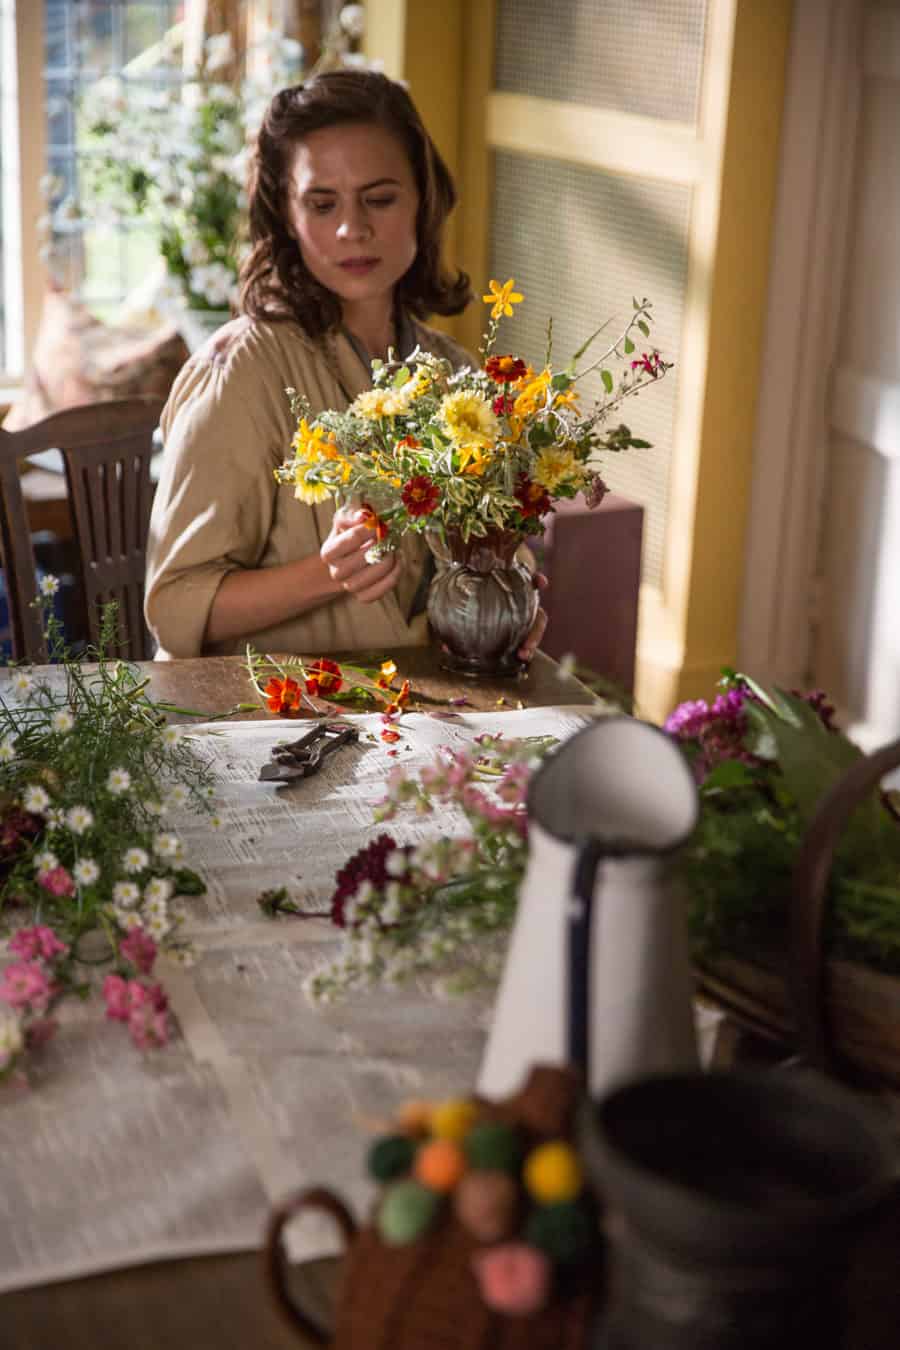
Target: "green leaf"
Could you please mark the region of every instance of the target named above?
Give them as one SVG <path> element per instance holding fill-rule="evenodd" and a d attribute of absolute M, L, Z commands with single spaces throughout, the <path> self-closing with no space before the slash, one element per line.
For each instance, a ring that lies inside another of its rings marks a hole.
<path fill-rule="evenodd" d="M 634 344 L 630 338 L 626 336 L 624 340 L 624 350 L 627 356 L 628 355 L 634 352 L 635 348 Z"/>
<path fill-rule="evenodd" d="M 703 795 L 719 790 L 756 785 L 757 780 L 751 768 L 739 760 L 730 759 L 721 761 L 713 767 L 704 780 L 701 791 Z"/>
<path fill-rule="evenodd" d="M 636 438 L 630 438 L 628 443 L 631 448 L 652 448 L 652 443 L 642 439 Z"/>
<path fill-rule="evenodd" d="M 555 390 L 560 391 L 568 389 L 571 385 L 572 381 L 570 377 L 567 373 L 561 373 L 554 376 L 551 381 L 551 387 Z"/>
<path fill-rule="evenodd" d="M 207 887 L 202 878 L 195 872 L 188 868 L 179 868 L 173 874 L 173 880 L 177 894 L 184 895 L 201 895 L 206 893 Z"/>
<path fill-rule="evenodd" d="M 602 369 L 600 373 L 604 387 L 607 393 L 612 393 L 614 385 L 612 374 L 607 369 Z"/>
<path fill-rule="evenodd" d="M 637 322 L 637 326 L 640 330 L 645 336 L 649 336 L 649 327 L 643 319 L 639 319 Z"/>
<path fill-rule="evenodd" d="M 410 372 L 408 368 L 403 365 L 395 374 L 391 383 L 391 388 L 399 389 L 409 381 L 410 377 Z"/>

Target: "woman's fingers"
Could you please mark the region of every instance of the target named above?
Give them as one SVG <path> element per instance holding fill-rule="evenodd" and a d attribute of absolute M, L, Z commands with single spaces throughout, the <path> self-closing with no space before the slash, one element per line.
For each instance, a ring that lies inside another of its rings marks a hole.
<path fill-rule="evenodd" d="M 358 585 L 347 587 L 358 601 L 367 604 L 378 600 L 395 586 L 402 569 L 402 560 L 399 554 L 393 554 L 384 563 L 368 567 L 365 573 L 357 575 Z"/>
<path fill-rule="evenodd" d="M 518 650 L 517 655 L 521 660 L 526 662 L 531 660 L 541 641 L 547 625 L 548 617 L 546 611 L 539 607 L 537 611 L 531 628 L 524 641 Z"/>

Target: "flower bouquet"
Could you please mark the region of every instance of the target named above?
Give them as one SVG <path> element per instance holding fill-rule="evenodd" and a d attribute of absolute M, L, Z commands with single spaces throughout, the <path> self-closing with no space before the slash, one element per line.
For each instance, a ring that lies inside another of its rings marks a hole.
<path fill-rule="evenodd" d="M 181 841 L 169 822 L 189 808 L 214 811 L 212 776 L 206 763 L 176 728 L 167 725 L 167 707 L 151 702 L 133 667 L 106 657 L 116 634 L 115 605 L 104 608 L 100 647 L 86 656 L 98 664 L 91 670 L 69 656 L 51 607 L 56 578 L 43 578 L 41 603 L 49 651 L 61 670 L 58 680 L 38 680 L 25 668 L 15 669 L 0 703 L 0 938 L 6 938 L 10 961 L 0 962 L 0 1080 L 21 1075 L 23 1058 L 56 1031 L 55 1008 L 67 995 L 87 996 L 93 983 L 100 983 L 107 1017 L 125 1024 L 141 1050 L 165 1044 L 170 1032 L 166 992 L 151 976 L 159 951 L 188 962 L 193 957 L 182 933 L 181 898 L 205 891 L 203 880 L 183 864 Z"/>
<path fill-rule="evenodd" d="M 275 473 L 280 482 L 292 485 L 298 499 L 313 504 L 329 498 L 363 505 L 373 534 L 371 560 L 381 558 L 408 532 L 425 535 L 439 567 L 429 594 L 428 617 L 453 669 L 470 674 L 508 674 L 519 669 L 515 653 L 533 622 L 537 600 L 530 572 L 515 556 L 524 538 L 544 532 L 543 519 L 557 500 L 583 494 L 590 507 L 606 495 L 598 455 L 649 446 L 622 423 L 611 425 L 612 415 L 625 400 L 662 377 L 670 366 L 655 349 L 637 353 L 635 335 L 649 336 L 650 302 L 633 300 L 633 313 L 604 352 L 583 370 L 578 363 L 609 323 L 602 325 L 561 369 L 553 369 L 551 323 L 544 364 L 538 372 L 516 355 L 495 352 L 499 323 L 523 298 L 512 281 L 490 283 L 491 318 L 481 351 L 482 365 L 455 371 L 448 361 L 417 348 L 404 363 L 373 361 L 373 388 L 360 394 L 345 412 L 327 411 L 314 417 L 304 396 L 288 390 L 297 424 L 290 457 Z M 579 380 L 599 369 L 604 395 L 582 409 Z"/>

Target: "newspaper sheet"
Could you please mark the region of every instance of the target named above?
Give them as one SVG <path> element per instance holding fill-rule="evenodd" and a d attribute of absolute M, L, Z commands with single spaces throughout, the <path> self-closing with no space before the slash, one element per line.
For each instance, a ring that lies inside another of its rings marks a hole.
<path fill-rule="evenodd" d="M 0 1291 L 154 1259 L 260 1246 L 268 1209 L 294 1188 L 316 1181 L 336 1188 L 360 1215 L 370 1199 L 362 1168 L 367 1135 L 408 1096 L 437 1098 L 469 1091 L 475 1081 L 490 1009 L 486 999 L 442 1000 L 426 985 L 356 994 L 321 1011 L 308 1005 L 301 987 L 308 970 L 338 949 L 334 929 L 325 919 L 265 918 L 256 900 L 262 890 L 283 885 L 303 907 L 325 913 L 337 867 L 386 827 L 373 822 L 373 807 L 384 795 L 387 776 L 397 763 L 415 771 L 442 747 L 459 748 L 487 730 L 513 737 L 549 734 L 563 740 L 584 723 L 586 710 L 561 708 L 438 717 L 416 714 L 403 717 L 397 747 L 383 744 L 379 716 L 347 718 L 360 728 L 359 742 L 329 757 L 318 775 L 283 788 L 258 781 L 275 742 L 297 736 L 304 724 L 269 721 L 187 728 L 214 763 L 220 831 L 193 815 L 178 823 L 187 863 L 204 873 L 209 892 L 187 902 L 197 966 L 160 968 L 182 1036 L 162 1052 L 138 1055 L 120 1026 L 103 1022 L 100 1000 L 63 1008 L 59 1033 L 45 1051 L 31 1092 L 0 1091 Z M 463 815 L 441 810 L 440 817 L 398 816 L 389 827 L 402 842 L 466 830 Z M 333 1251 L 333 1231 L 308 1221 L 290 1241 L 294 1259 L 309 1259 Z"/>

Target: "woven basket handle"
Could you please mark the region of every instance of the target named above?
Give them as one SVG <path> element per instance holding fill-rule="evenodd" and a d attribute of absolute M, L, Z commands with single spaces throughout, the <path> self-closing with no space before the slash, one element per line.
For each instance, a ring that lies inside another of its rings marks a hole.
<path fill-rule="evenodd" d="M 793 871 L 790 923 L 790 991 L 801 1053 L 810 1063 L 828 1072 L 837 1073 L 838 1062 L 827 998 L 827 973 L 824 944 L 824 926 L 827 886 L 835 851 L 842 833 L 851 815 L 886 774 L 900 766 L 900 744 L 898 740 L 857 761 L 823 797 L 801 843 Z"/>
<path fill-rule="evenodd" d="M 290 1197 L 273 1211 L 267 1226 L 264 1260 L 267 1279 L 276 1300 L 288 1320 L 316 1345 L 327 1346 L 331 1344 L 332 1334 L 298 1304 L 291 1292 L 288 1277 L 288 1262 L 282 1237 L 285 1226 L 303 1210 L 319 1210 L 329 1214 L 336 1222 L 347 1249 L 357 1234 L 357 1224 L 350 1212 L 338 1196 L 326 1188 L 315 1187 L 300 1191 Z"/>

